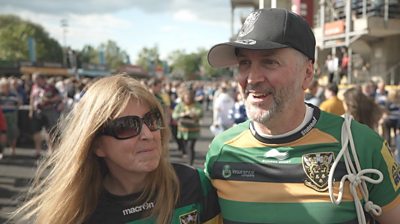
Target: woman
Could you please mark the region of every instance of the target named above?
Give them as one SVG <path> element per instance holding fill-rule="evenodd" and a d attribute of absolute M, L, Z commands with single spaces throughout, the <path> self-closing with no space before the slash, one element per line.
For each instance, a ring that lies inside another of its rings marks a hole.
<path fill-rule="evenodd" d="M 184 90 L 182 93 L 182 101 L 176 105 L 172 114 L 172 118 L 176 120 L 178 125 L 177 136 L 178 139 L 181 139 L 183 147 L 183 157 L 189 157 L 189 163 L 193 164 L 195 156 L 195 144 L 200 134 L 200 126 L 199 122 L 203 114 L 202 106 L 195 101 L 195 95 L 193 91 L 189 90 Z"/>
<path fill-rule="evenodd" d="M 368 126 L 373 130 L 377 131 L 379 122 L 382 116 L 382 111 L 378 105 L 374 101 L 368 97 L 362 92 L 360 88 L 350 88 L 345 91 L 343 95 L 343 101 L 345 111 L 353 116 L 353 118 L 359 122 Z"/>
<path fill-rule="evenodd" d="M 170 165 L 168 152 L 169 130 L 165 126 L 164 114 L 160 113 L 161 107 L 156 98 L 139 82 L 127 76 L 117 75 L 100 79 L 91 85 L 73 109 L 58 127 L 60 137 L 54 145 L 55 151 L 44 164 L 40 166 L 40 171 L 28 196 L 29 200 L 13 214 L 15 220 L 34 219 L 34 223 L 46 224 L 55 223 L 72 224 L 87 223 L 183 223 L 192 218 L 197 223 L 217 223 L 219 211 L 215 193 L 204 175 L 192 168 L 182 165 Z M 46 169 L 51 169 L 47 176 L 43 176 Z"/>

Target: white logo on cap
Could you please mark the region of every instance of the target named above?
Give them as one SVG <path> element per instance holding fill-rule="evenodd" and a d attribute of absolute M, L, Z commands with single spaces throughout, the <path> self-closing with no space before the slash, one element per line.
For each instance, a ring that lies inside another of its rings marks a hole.
<path fill-rule="evenodd" d="M 255 23 L 258 19 L 261 13 L 261 11 L 258 11 L 251 13 L 246 19 L 243 26 L 242 27 L 238 35 L 238 37 L 242 37 L 247 35 L 248 34 L 254 29 L 254 25 Z"/>
<path fill-rule="evenodd" d="M 246 45 L 255 45 L 256 43 L 256 41 L 251 39 L 247 39 L 243 40 L 237 40 L 234 42 Z"/>

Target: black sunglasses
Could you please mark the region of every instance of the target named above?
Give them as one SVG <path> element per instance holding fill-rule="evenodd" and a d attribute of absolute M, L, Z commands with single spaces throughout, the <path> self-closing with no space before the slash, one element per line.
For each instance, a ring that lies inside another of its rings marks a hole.
<path fill-rule="evenodd" d="M 146 124 L 150 131 L 154 132 L 163 128 L 163 125 L 161 113 L 157 109 L 149 111 L 142 118 L 138 116 L 129 116 L 121 117 L 111 121 L 106 122 L 106 124 L 100 130 L 99 134 L 111 136 L 117 139 L 122 140 L 132 138 L 140 134 L 142 129 L 143 123 Z"/>

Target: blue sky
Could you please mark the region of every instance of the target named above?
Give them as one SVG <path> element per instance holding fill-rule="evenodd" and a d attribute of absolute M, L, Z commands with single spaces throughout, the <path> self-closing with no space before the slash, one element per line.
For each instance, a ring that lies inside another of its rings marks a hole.
<path fill-rule="evenodd" d="M 110 39 L 115 41 L 122 49 L 126 50 L 134 62 L 139 51 L 144 47 L 151 47 L 158 46 L 162 59 L 167 59 L 167 55 L 175 50 L 183 50 L 188 53 L 196 51 L 200 48 L 208 48 L 217 43 L 228 41 L 231 34 L 231 13 L 230 0 L 78 0 L 0 0 L 0 14 L 13 14 L 42 25 L 50 35 L 64 45 L 64 38 L 61 20 L 66 18 L 68 25 L 65 37 L 67 45 L 80 50 L 86 43 L 96 47 L 101 43 Z M 239 28 L 239 16 L 248 14 L 252 9 L 235 10 L 235 33 Z"/>

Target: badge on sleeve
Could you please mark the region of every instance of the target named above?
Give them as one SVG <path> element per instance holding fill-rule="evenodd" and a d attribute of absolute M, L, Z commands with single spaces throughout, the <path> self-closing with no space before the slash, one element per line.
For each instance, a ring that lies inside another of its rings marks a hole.
<path fill-rule="evenodd" d="M 381 150 L 381 153 L 384 159 L 388 170 L 389 176 L 390 179 L 393 186 L 394 191 L 397 191 L 400 187 L 400 167 L 397 163 L 393 156 L 387 143 L 386 144 L 386 141 Z"/>
<path fill-rule="evenodd" d="M 198 211 L 196 210 L 190 212 L 179 216 L 180 224 L 195 224 L 199 223 L 198 220 L 199 218 Z"/>

